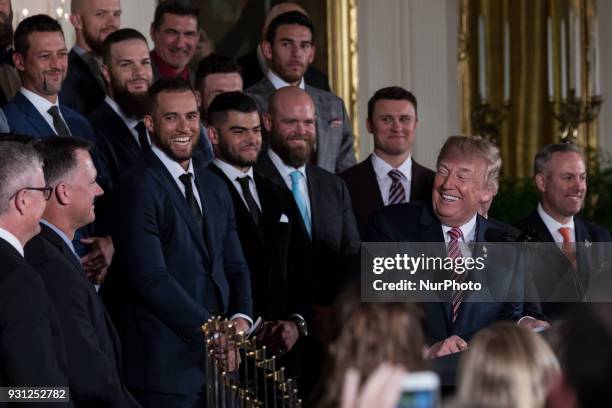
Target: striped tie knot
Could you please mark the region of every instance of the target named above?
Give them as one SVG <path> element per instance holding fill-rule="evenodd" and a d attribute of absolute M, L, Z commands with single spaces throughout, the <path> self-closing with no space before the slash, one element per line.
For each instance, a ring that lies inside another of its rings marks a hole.
<path fill-rule="evenodd" d="M 396 169 L 393 169 L 388 172 L 389 177 L 395 182 L 397 182 L 401 181 L 404 177 L 404 176 L 400 171 Z"/>
<path fill-rule="evenodd" d="M 451 240 L 457 240 L 463 236 L 462 232 L 460 228 L 451 228 L 447 233 Z"/>

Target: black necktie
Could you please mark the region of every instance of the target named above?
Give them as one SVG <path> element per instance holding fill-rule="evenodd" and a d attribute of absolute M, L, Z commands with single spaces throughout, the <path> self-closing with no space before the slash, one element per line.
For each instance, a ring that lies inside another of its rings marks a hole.
<path fill-rule="evenodd" d="M 142 121 L 141 121 L 134 127 L 137 131 L 138 135 L 138 140 L 141 148 L 143 152 L 147 152 L 151 150 L 150 144 L 147 135 L 146 127 Z"/>
<path fill-rule="evenodd" d="M 251 177 L 247 175 L 243 177 L 237 177 L 236 179 L 240 185 L 245 200 L 250 213 L 256 226 L 259 226 L 259 221 L 261 214 L 260 210 L 252 194 L 249 186 Z"/>
<path fill-rule="evenodd" d="M 52 116 L 53 121 L 53 125 L 56 131 L 58 136 L 63 137 L 71 137 L 72 135 L 63 119 L 60 114 L 58 106 L 54 105 L 48 109 L 48 113 Z"/>
<path fill-rule="evenodd" d="M 185 173 L 179 177 L 185 188 L 185 196 L 188 204 L 195 219 L 198 224 L 201 232 L 202 230 L 202 213 L 194 195 L 191 179 L 193 174 L 189 173 Z"/>

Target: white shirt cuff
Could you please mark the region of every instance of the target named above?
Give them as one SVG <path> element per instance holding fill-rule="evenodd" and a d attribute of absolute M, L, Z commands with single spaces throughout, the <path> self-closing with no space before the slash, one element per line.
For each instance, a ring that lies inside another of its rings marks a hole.
<path fill-rule="evenodd" d="M 248 321 L 249 322 L 249 326 L 250 328 L 253 324 L 253 323 L 252 319 L 248 316 L 244 314 L 240 313 L 236 313 L 230 317 L 230 320 L 234 320 L 240 318 L 242 318 Z"/>

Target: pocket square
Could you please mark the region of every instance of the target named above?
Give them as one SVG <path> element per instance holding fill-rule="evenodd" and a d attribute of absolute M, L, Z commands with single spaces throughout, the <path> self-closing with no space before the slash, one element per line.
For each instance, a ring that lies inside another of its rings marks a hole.
<path fill-rule="evenodd" d="M 282 214 L 279 220 L 279 223 L 287 223 L 289 222 L 288 217 L 284 214 Z"/>
<path fill-rule="evenodd" d="M 335 118 L 331 120 L 330 121 L 330 127 L 333 128 L 338 128 L 342 127 L 343 123 L 343 122 L 341 119 Z"/>

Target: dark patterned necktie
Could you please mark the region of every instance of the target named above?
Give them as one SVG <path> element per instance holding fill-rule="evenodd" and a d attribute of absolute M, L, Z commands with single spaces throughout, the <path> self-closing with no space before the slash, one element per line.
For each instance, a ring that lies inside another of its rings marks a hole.
<path fill-rule="evenodd" d="M 258 226 L 261 214 L 261 212 L 251 192 L 250 187 L 250 181 L 251 177 L 247 175 L 243 177 L 237 177 L 236 179 L 239 183 L 250 214 L 256 226 Z"/>
<path fill-rule="evenodd" d="M 460 240 L 463 236 L 461 229 L 457 228 L 453 228 L 446 233 L 450 239 L 446 255 L 454 260 L 463 257 L 460 248 Z M 451 300 L 451 311 L 452 321 L 454 323 L 459 313 L 464 293 L 460 290 L 453 292 Z M 453 271 L 452 276 L 453 280 L 458 283 L 462 283 L 466 279 L 467 271 L 460 274 Z"/>
<path fill-rule="evenodd" d="M 199 226 L 201 232 L 203 223 L 202 213 L 200 208 L 195 197 L 192 185 L 192 173 L 186 173 L 178 177 L 185 187 L 185 197 L 188 204 L 195 219 Z"/>
<path fill-rule="evenodd" d="M 406 203 L 406 195 L 404 187 L 402 183 L 403 174 L 397 169 L 394 169 L 388 172 L 389 177 L 393 180 L 389 191 L 388 202 L 389 205 L 394 204 Z"/>
<path fill-rule="evenodd" d="M 53 125 L 58 136 L 63 137 L 72 137 L 71 133 L 69 129 L 60 114 L 58 106 L 54 105 L 49 108 L 47 112 L 52 116 Z"/>
<path fill-rule="evenodd" d="M 146 128 L 143 122 L 141 121 L 134 127 L 137 131 L 138 135 L 138 140 L 142 151 L 146 153 L 147 152 L 151 150 L 151 148 L 147 134 Z"/>

